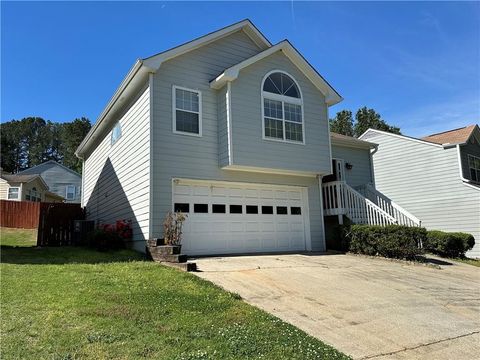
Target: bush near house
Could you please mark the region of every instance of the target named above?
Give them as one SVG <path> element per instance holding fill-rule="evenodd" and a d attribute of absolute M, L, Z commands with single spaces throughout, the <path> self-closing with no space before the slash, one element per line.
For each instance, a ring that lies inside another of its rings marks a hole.
<path fill-rule="evenodd" d="M 114 225 L 110 224 L 103 224 L 96 228 L 95 230 L 88 234 L 87 242 L 87 246 L 95 249 L 101 251 L 116 250 L 125 248 L 125 243 L 132 239 L 132 232 L 131 221 L 127 220 L 118 220 Z"/>
<path fill-rule="evenodd" d="M 349 251 L 355 253 L 373 256 L 381 256 L 389 258 L 406 259 L 414 259 L 423 253 L 422 246 L 426 239 L 427 232 L 425 228 L 401 226 L 399 225 L 380 226 L 360 225 L 353 225 L 346 232 L 346 238 L 349 245 Z"/>
<path fill-rule="evenodd" d="M 465 253 L 469 250 L 471 250 L 475 244 L 475 240 L 472 234 L 457 232 L 446 232 L 435 230 L 431 231 L 428 231 L 426 241 L 424 245 L 425 250 L 432 253 L 445 257 L 457 258 L 458 257 L 465 257 Z"/>

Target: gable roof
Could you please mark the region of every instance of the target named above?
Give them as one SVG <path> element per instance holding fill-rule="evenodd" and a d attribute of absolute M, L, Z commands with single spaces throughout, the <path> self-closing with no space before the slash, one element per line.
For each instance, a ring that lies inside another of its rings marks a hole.
<path fill-rule="evenodd" d="M 40 166 L 41 167 L 47 164 L 52 164 L 56 166 L 60 167 L 73 174 L 81 178 L 81 175 L 75 171 L 53 160 L 48 160 L 48 161 L 24 170 L 19 172 L 18 174 L 40 174 L 41 172 Z"/>
<path fill-rule="evenodd" d="M 337 133 L 333 132 L 330 132 L 330 136 L 332 144 L 337 145 L 341 145 L 353 147 L 357 147 L 363 148 L 372 149 L 378 146 L 377 144 L 367 141 L 363 140 Z"/>
<path fill-rule="evenodd" d="M 262 50 L 266 49 L 272 46 L 270 42 L 254 25 L 249 19 L 245 19 L 238 22 L 207 34 L 170 49 L 146 58 L 142 59 L 145 65 L 153 69 L 158 69 L 163 62 L 203 46 L 241 30 L 245 32 L 254 43 Z"/>
<path fill-rule="evenodd" d="M 442 145 L 431 142 L 424 140 L 412 137 L 409 136 L 396 134 L 385 131 L 369 128 L 363 134 L 359 136 L 360 137 L 358 138 L 363 140 L 366 136 L 367 138 L 367 134 L 372 132 L 375 133 L 386 135 L 399 138 L 405 140 L 407 140 L 432 146 L 439 147 L 443 147 Z"/>
<path fill-rule="evenodd" d="M 49 189 L 48 185 L 45 182 L 41 176 L 37 174 L 26 175 L 12 174 L 4 174 L 2 173 L 0 177 L 5 180 L 9 183 L 29 183 L 37 179 L 39 179 L 45 188 L 45 189 Z"/>
<path fill-rule="evenodd" d="M 225 85 L 227 81 L 233 81 L 239 76 L 239 72 L 246 67 L 253 64 L 278 51 L 282 51 L 304 74 L 322 93 L 326 98 L 327 104 L 331 106 L 338 103 L 344 99 L 339 94 L 318 72 L 298 51 L 288 40 L 283 40 L 275 45 L 223 71 L 223 72 L 210 82 L 210 86 L 215 89 L 219 89 Z"/>
<path fill-rule="evenodd" d="M 160 67 L 163 62 L 193 50 L 239 31 L 245 32 L 260 49 L 264 51 L 272 47 L 269 41 L 253 24 L 249 19 L 245 19 L 216 31 L 210 33 L 178 46 L 144 59 L 138 59 L 127 74 L 88 133 L 75 151 L 75 155 L 80 158 L 83 158 L 97 138 L 101 138 L 104 133 L 110 129 L 116 119 L 115 116 L 119 114 L 125 104 L 140 91 L 141 88 L 147 83 L 150 73 L 155 73 Z M 325 88 L 333 94 L 329 100 L 332 104 L 341 101 L 341 97 L 316 71 L 287 40 L 291 54 L 296 53 L 297 62 L 302 63 L 304 68 L 312 74 L 312 78 L 316 81 L 318 85 Z"/>
<path fill-rule="evenodd" d="M 444 144 L 463 144 L 469 141 L 472 135 L 473 136 L 475 129 L 480 132 L 478 125 L 474 124 L 468 126 L 460 128 L 434 134 L 426 136 L 421 138 L 422 140 L 431 142 L 443 145 Z"/>

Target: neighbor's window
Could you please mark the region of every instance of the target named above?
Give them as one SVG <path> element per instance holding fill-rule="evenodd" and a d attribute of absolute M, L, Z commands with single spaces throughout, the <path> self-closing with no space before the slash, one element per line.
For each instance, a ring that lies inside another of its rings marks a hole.
<path fill-rule="evenodd" d="M 264 138 L 289 142 L 293 142 L 304 143 L 304 130 L 302 106 L 302 100 L 299 88 L 292 77 L 282 72 L 272 72 L 264 80 L 262 89 L 263 109 L 263 118 Z"/>
<path fill-rule="evenodd" d="M 122 136 L 122 132 L 120 122 L 117 122 L 113 129 L 112 128 L 111 139 L 111 145 L 115 144 L 120 138 Z"/>
<path fill-rule="evenodd" d="M 27 200 L 35 202 L 40 202 L 41 200 L 41 194 L 38 192 L 37 191 L 36 187 L 32 187 L 34 188 L 28 190 L 27 192 L 26 199 Z"/>
<path fill-rule="evenodd" d="M 480 158 L 477 157 L 472 155 L 468 155 L 468 161 L 470 173 L 471 180 L 480 182 Z"/>
<path fill-rule="evenodd" d="M 173 129 L 175 133 L 179 133 L 198 136 L 202 136 L 201 92 L 175 86 L 173 88 L 173 103 L 174 107 L 173 116 Z"/>
<path fill-rule="evenodd" d="M 19 197 L 19 188 L 17 187 L 10 187 L 8 190 L 8 199 L 12 199 L 12 200 L 20 198 Z"/>
<path fill-rule="evenodd" d="M 66 188 L 66 199 L 69 200 L 74 200 L 75 196 L 75 191 L 76 189 L 74 185 L 67 185 Z"/>

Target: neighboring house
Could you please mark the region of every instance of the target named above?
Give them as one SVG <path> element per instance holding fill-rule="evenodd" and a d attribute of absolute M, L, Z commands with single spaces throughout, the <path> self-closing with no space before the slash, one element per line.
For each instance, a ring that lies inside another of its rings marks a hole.
<path fill-rule="evenodd" d="M 25 175 L 36 174 L 40 175 L 48 186 L 50 191 L 65 199 L 65 202 L 70 203 L 81 203 L 81 190 L 82 178 L 80 174 L 52 160 L 40 164 L 20 172 L 18 174 Z"/>
<path fill-rule="evenodd" d="M 4 200 L 21 201 L 44 202 L 62 202 L 63 198 L 49 191 L 46 182 L 38 175 L 27 175 L 11 174 L 1 171 L 0 178 L 0 199 Z"/>
<path fill-rule="evenodd" d="M 373 154 L 376 188 L 422 220 L 422 225 L 430 229 L 467 232 L 474 235 L 476 242 L 474 249 L 467 254 L 471 256 L 480 257 L 480 131 L 477 124 L 428 136 L 420 139 L 369 129 L 359 138 L 378 143 L 378 150 Z"/>
<path fill-rule="evenodd" d="M 187 255 L 287 251 L 322 251 L 326 249 L 324 215 L 333 216 L 341 222 L 344 216 L 361 223 L 391 223 L 397 221 L 391 215 L 363 197 L 350 186 L 367 186 L 373 179 L 369 150 L 376 146 L 368 142 L 329 133 L 328 108 L 343 99 L 286 39 L 273 46 L 248 19 L 169 50 L 136 62 L 77 150 L 76 155 L 84 161 L 82 203 L 86 208 L 88 218 L 100 223 L 112 223 L 121 219 L 132 219 L 134 248 L 144 251 L 146 239 L 162 237 L 164 217 L 168 211 L 182 211 L 188 214 L 183 230 L 183 250 Z M 322 185 L 322 178 L 332 173 L 332 155 L 336 172 Z M 346 196 L 339 199 L 337 191 Z"/>

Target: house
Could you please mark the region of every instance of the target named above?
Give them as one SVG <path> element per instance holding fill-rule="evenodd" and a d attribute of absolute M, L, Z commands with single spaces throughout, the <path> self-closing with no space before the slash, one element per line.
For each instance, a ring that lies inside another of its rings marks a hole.
<path fill-rule="evenodd" d="M 476 246 L 466 255 L 480 258 L 480 131 L 477 124 L 432 135 L 419 139 L 370 129 L 363 134 L 360 139 L 378 143 L 378 150 L 373 154 L 373 158 L 376 188 L 404 208 L 422 220 L 422 225 L 428 228 L 446 231 L 457 231 L 470 233 L 475 236 Z"/>
<path fill-rule="evenodd" d="M 81 195 L 81 187 L 82 179 L 81 175 L 74 171 L 55 161 L 51 160 L 43 163 L 20 172 L 18 173 L 21 175 L 30 175 L 35 174 L 40 175 L 47 185 L 50 191 L 65 199 L 65 202 L 70 203 L 80 203 Z"/>
<path fill-rule="evenodd" d="M 49 191 L 49 188 L 41 176 L 33 174 L 34 175 L 28 175 L 10 174 L 3 171 L 0 172 L 0 199 L 3 200 L 22 201 L 43 202 L 62 202 L 64 199 L 56 194 Z"/>
<path fill-rule="evenodd" d="M 322 251 L 326 249 L 324 215 L 342 222 L 345 217 L 357 223 L 395 223 L 397 219 L 356 191 L 352 186 L 366 186 L 373 180 L 370 150 L 377 145 L 368 142 L 329 133 L 328 108 L 343 99 L 335 90 L 286 39 L 274 45 L 247 19 L 166 51 L 136 62 L 76 151 L 76 155 L 83 160 L 83 180 L 82 205 L 86 207 L 87 218 L 100 223 L 113 223 L 117 220 L 128 219 L 132 221 L 134 248 L 144 251 L 146 239 L 163 237 L 163 218 L 168 211 L 182 211 L 188 216 L 183 229 L 183 250 L 187 255 L 291 251 Z"/>

